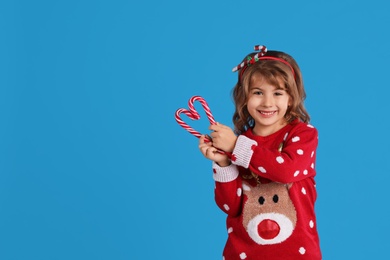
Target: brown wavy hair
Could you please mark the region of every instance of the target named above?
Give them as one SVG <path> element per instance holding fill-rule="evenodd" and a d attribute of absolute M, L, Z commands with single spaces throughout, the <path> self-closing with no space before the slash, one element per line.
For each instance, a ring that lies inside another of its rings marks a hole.
<path fill-rule="evenodd" d="M 283 52 L 277 51 L 268 51 L 264 57 L 277 57 L 286 60 L 292 67 L 294 71 L 294 75 L 290 67 L 282 62 L 273 60 L 260 60 L 247 67 L 244 72 L 240 71 L 239 70 L 238 81 L 232 91 L 232 94 L 235 105 L 235 111 L 233 115 L 234 130 L 236 134 L 241 134 L 249 128 L 254 127 L 254 121 L 248 112 L 247 105 L 249 90 L 252 78 L 254 74 L 260 75 L 267 82 L 272 85 L 283 87 L 291 97 L 291 104 L 287 110 L 285 117 L 288 122 L 291 122 L 297 118 L 304 122 L 310 122 L 310 117 L 304 106 L 304 101 L 306 97 L 301 72 L 299 67 L 295 60 L 289 55 Z M 251 53 L 244 58 L 245 61 L 248 56 L 252 57 L 257 53 Z"/>

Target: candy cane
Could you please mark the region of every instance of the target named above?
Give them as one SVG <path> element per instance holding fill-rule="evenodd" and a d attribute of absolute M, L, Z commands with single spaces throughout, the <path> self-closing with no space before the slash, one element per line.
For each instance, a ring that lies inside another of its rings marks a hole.
<path fill-rule="evenodd" d="M 202 134 L 191 127 L 181 119 L 180 115 L 183 114 L 187 115 L 190 119 L 194 120 L 198 120 L 200 119 L 200 115 L 199 114 L 196 110 L 194 106 L 194 101 L 199 101 L 201 104 L 207 116 L 210 123 L 211 124 L 216 124 L 216 122 L 206 101 L 200 96 L 193 96 L 188 102 L 189 111 L 188 109 L 182 108 L 176 110 L 175 114 L 175 118 L 178 124 L 181 126 L 190 133 L 196 137 L 199 138 L 203 135 Z M 225 152 L 220 150 L 216 151 L 219 153 L 228 155 L 230 158 L 231 154 L 232 153 Z M 206 137 L 205 142 L 209 142 L 212 140 L 208 137 Z"/>
<path fill-rule="evenodd" d="M 267 50 L 266 46 L 260 45 L 256 45 L 255 47 L 254 45 L 254 50 L 259 52 L 257 53 L 252 57 L 248 60 L 246 60 L 241 63 L 232 69 L 233 72 L 235 72 L 250 64 L 251 64 L 251 60 L 253 62 L 259 59 L 260 57 L 265 55 L 267 51 Z"/>
<path fill-rule="evenodd" d="M 209 107 L 206 101 L 202 97 L 198 96 L 194 96 L 189 100 L 188 105 L 189 107 L 191 112 L 195 113 L 199 116 L 198 117 L 199 120 L 200 116 L 198 112 L 196 110 L 193 104 L 194 104 L 195 101 L 199 101 L 204 109 L 207 116 L 211 124 L 216 124 L 216 123 Z"/>
<path fill-rule="evenodd" d="M 194 101 L 198 101 L 201 103 L 204 110 L 211 124 L 216 124 L 216 123 L 209 107 L 207 103 L 202 97 L 198 96 L 193 96 L 188 102 L 188 104 L 189 110 L 182 108 L 178 109 L 175 114 L 175 118 L 178 124 L 184 128 L 186 130 L 196 137 L 200 138 L 202 135 L 201 133 L 195 130 L 182 120 L 180 116 L 182 113 L 186 115 L 191 119 L 193 120 L 197 120 L 201 119 L 199 114 L 196 110 L 194 106 Z"/>
<path fill-rule="evenodd" d="M 264 53 L 263 56 L 267 51 L 267 50 L 266 46 L 262 45 L 256 45 L 255 47 L 254 45 L 254 50 L 256 51 L 260 51 L 260 53 Z"/>

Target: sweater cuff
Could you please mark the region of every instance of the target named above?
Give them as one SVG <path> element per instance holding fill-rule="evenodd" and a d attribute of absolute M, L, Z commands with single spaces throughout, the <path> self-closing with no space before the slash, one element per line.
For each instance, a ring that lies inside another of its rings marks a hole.
<path fill-rule="evenodd" d="M 232 164 L 228 166 L 224 167 L 219 166 L 217 163 L 213 162 L 212 169 L 213 167 L 213 178 L 216 182 L 220 182 L 224 183 L 229 182 L 234 180 L 238 177 L 239 173 L 237 168 L 236 166 Z"/>
<path fill-rule="evenodd" d="M 233 164 L 244 167 L 244 168 L 248 168 L 252 157 L 254 148 L 258 145 L 257 142 L 243 135 L 240 135 L 237 140 L 235 147 L 233 151 L 231 160 Z"/>

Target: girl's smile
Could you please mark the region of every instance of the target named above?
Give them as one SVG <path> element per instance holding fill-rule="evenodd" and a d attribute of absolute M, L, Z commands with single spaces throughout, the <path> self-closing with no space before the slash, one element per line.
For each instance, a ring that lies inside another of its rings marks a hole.
<path fill-rule="evenodd" d="M 277 111 L 268 111 L 258 110 L 258 111 L 263 117 L 267 118 L 271 117 L 277 113 Z"/>

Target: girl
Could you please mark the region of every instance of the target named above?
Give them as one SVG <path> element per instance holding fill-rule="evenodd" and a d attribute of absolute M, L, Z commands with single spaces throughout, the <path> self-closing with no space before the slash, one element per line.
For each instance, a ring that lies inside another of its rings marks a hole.
<path fill-rule="evenodd" d="M 200 138 L 199 148 L 204 156 L 213 161 L 213 177 L 216 183 L 215 198 L 217 204 L 227 215 L 227 227 L 228 237 L 223 254 L 224 260 L 247 259 L 307 259 L 314 260 L 321 259 L 321 255 L 314 206 L 317 197 L 314 178 L 316 174 L 315 167 L 316 150 L 318 142 L 317 130 L 308 123 L 310 118 L 304 106 L 305 92 L 300 70 L 295 60 L 287 54 L 279 51 L 267 51 L 264 46 L 256 46 L 254 50 L 261 50 L 250 54 L 233 71 L 239 71 L 238 81 L 233 90 L 235 109 L 233 120 L 235 131 L 224 125 L 218 123 L 210 126 L 212 141 L 208 143 L 205 135 Z"/>

